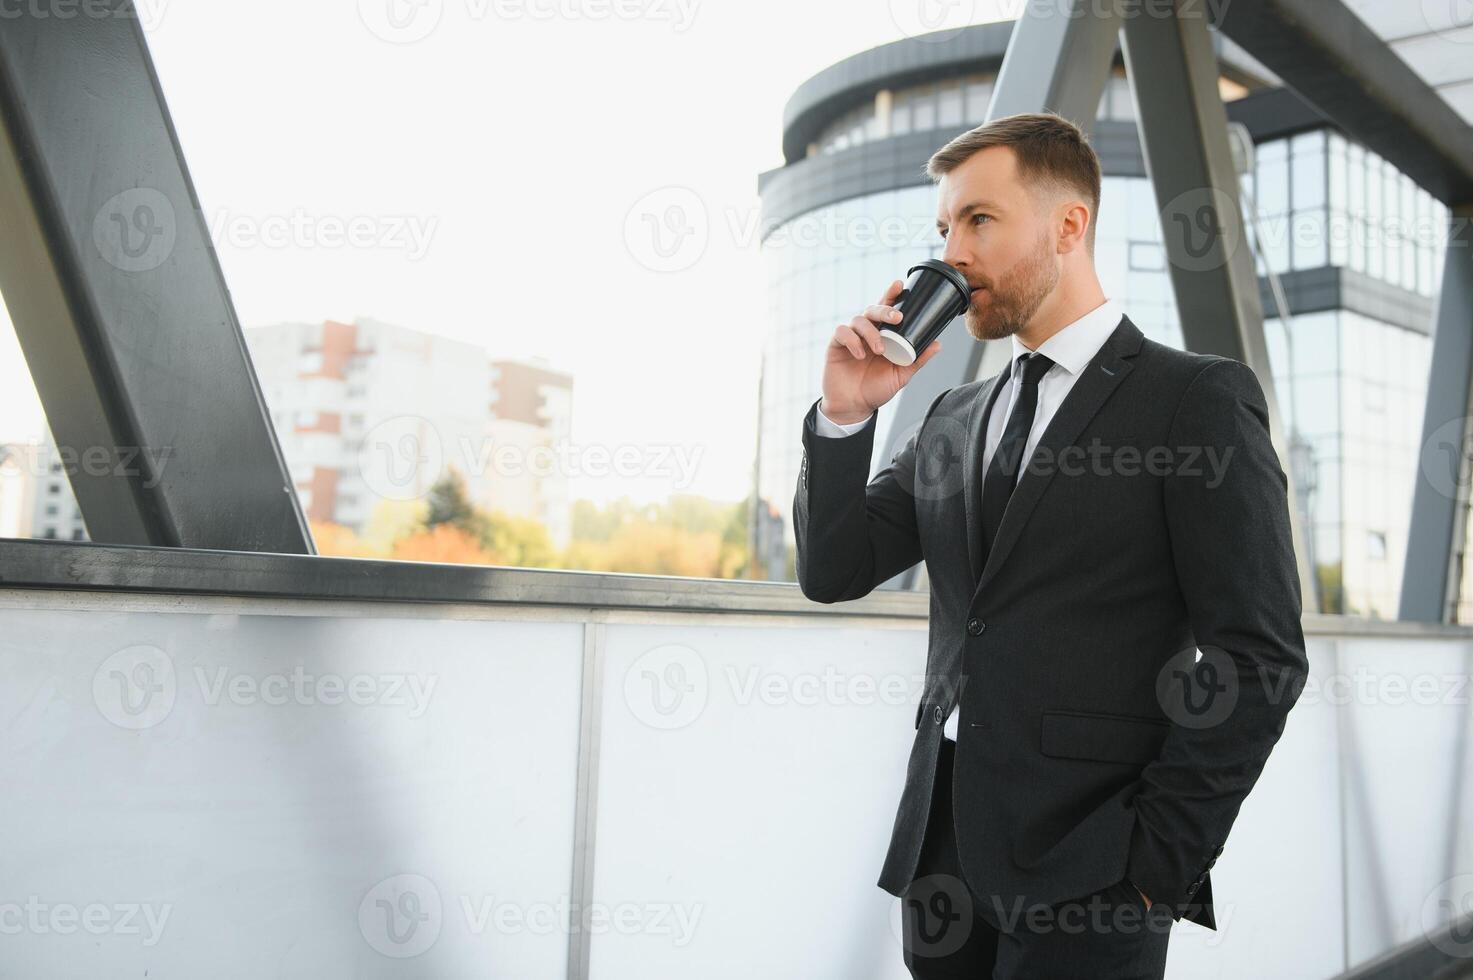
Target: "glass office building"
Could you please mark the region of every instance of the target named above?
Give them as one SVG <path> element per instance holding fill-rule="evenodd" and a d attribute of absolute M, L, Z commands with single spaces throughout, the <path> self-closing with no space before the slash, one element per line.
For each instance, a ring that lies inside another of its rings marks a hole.
<path fill-rule="evenodd" d="M 1325 610 L 1394 619 L 1397 610 L 1431 345 L 1430 334 L 1448 209 L 1386 161 L 1352 142 L 1239 49 L 1219 43 L 1220 83 L 1231 121 L 1243 123 L 1254 144 L 1252 165 L 1242 176 L 1244 210 L 1251 208 L 1267 340 L 1280 411 L 1293 443 L 1291 462 Z M 837 325 L 850 319 L 917 261 L 940 255 L 942 243 L 935 231 L 935 188 L 921 173 L 928 155 L 958 133 L 983 122 L 1011 24 L 969 28 L 944 43 L 912 39 L 859 54 L 806 81 L 789 103 L 784 136 L 786 166 L 761 175 L 768 288 L 757 483 L 765 508 L 779 516 L 784 567 L 767 569 L 772 578 L 794 578 L 790 513 L 801 456 L 801 418 L 820 393 L 824 348 Z M 1143 164 L 1128 81 L 1118 63 L 1103 95 L 1091 137 L 1105 170 L 1094 257 L 1102 283 L 1148 337 L 1179 348 L 1183 342 L 1161 237 L 1159 210 Z M 893 406 L 879 412 L 873 468 L 881 466 Z M 1277 275 L 1291 309 L 1287 331 L 1266 276 Z M 1006 349 L 985 355 L 982 377 L 1000 370 Z"/>

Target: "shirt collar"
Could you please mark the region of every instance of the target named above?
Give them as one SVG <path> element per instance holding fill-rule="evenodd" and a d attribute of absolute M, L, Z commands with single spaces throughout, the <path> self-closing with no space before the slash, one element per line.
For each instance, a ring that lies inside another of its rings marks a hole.
<path fill-rule="evenodd" d="M 1103 303 L 1053 334 L 1039 346 L 1038 351 L 1074 375 L 1085 368 L 1118 325 L 1123 315 L 1116 301 L 1107 298 Z M 1013 362 L 1021 355 L 1033 352 L 1019 340 L 1017 333 L 1010 336 Z"/>

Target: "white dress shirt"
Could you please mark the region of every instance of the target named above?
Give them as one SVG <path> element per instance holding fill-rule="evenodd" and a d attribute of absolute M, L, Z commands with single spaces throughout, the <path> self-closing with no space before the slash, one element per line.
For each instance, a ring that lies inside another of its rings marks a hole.
<path fill-rule="evenodd" d="M 1039 346 L 1038 351 L 1055 361 L 1040 379 L 1034 419 L 1021 459 L 1030 459 L 1042 434 L 1077 379 L 1119 324 L 1123 313 L 1113 300 L 1106 299 L 1102 304 L 1058 331 Z M 987 422 L 981 473 L 985 474 L 1001 438 L 1021 386 L 1022 372 L 1016 369 L 1017 358 L 1032 351 L 1014 333 L 1010 339 L 1014 367 L 1005 400 L 1000 392 Z M 820 409 L 816 410 L 815 427 L 818 435 L 834 438 L 846 437 L 864 427 L 871 419 L 842 425 L 827 418 Z M 954 706 L 943 730 L 945 737 L 955 740 L 957 736 L 959 704 Z M 967 506 L 975 506 L 975 501 L 968 501 Z"/>

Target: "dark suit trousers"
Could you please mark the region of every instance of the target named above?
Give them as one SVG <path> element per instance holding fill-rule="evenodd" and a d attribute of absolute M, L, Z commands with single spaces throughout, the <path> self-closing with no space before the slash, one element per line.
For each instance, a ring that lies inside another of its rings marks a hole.
<path fill-rule="evenodd" d="M 956 745 L 943 738 L 929 816 L 916 876 L 902 899 L 904 958 L 912 976 L 920 980 L 939 978 L 981 980 L 1159 980 L 1163 976 L 1172 918 L 1163 906 L 1148 911 L 1135 889 L 1124 879 L 1090 895 L 1051 905 L 1010 906 L 975 891 L 964 879 L 958 862 L 952 812 L 952 767 Z"/>

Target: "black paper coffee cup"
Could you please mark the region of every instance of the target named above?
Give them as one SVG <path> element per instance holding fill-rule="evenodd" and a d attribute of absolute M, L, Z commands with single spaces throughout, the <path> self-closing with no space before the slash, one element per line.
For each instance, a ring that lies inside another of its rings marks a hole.
<path fill-rule="evenodd" d="M 879 333 L 884 345 L 884 356 L 896 365 L 909 366 L 940 335 L 954 318 L 966 311 L 970 303 L 971 289 L 963 274 L 954 267 L 938 259 L 929 259 L 909 268 L 903 289 L 892 306 L 902 313 L 901 323 L 881 328 Z"/>

